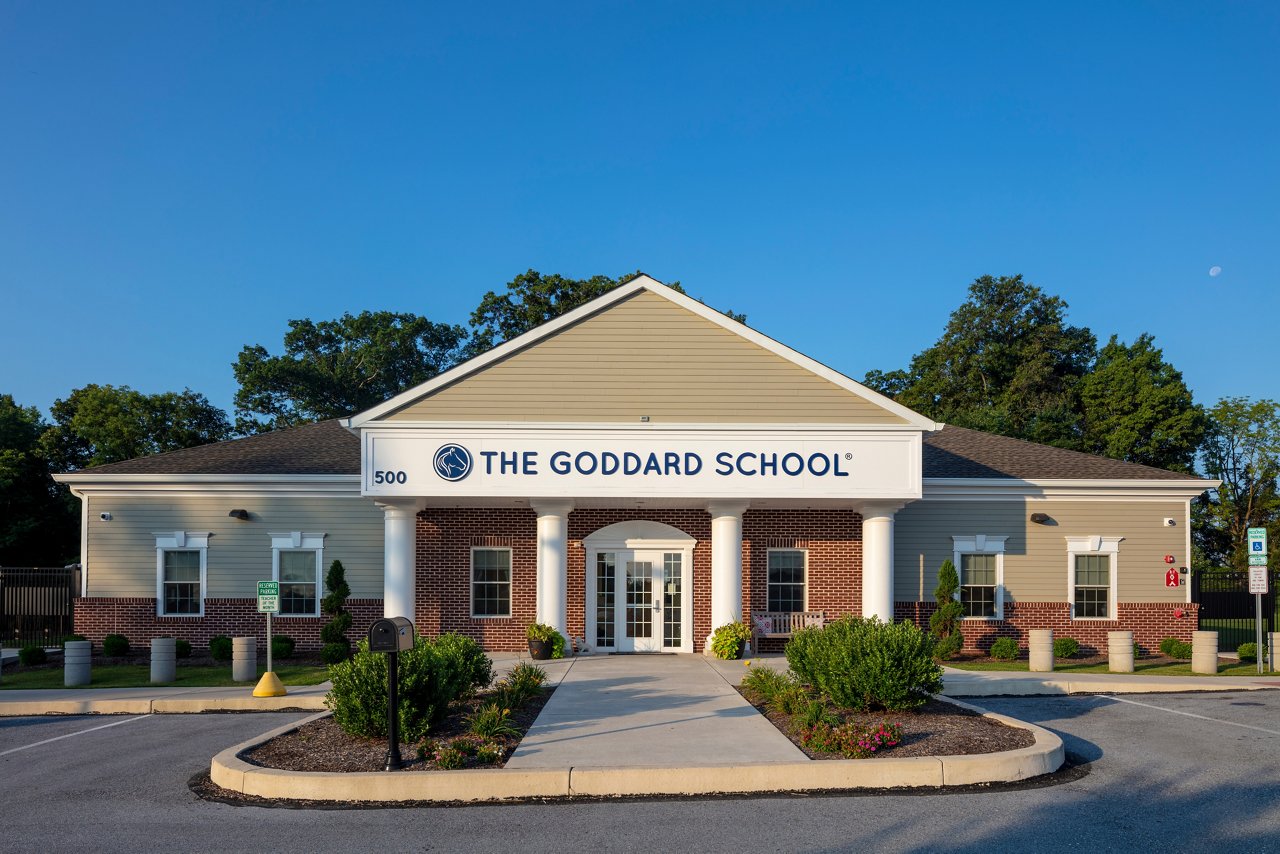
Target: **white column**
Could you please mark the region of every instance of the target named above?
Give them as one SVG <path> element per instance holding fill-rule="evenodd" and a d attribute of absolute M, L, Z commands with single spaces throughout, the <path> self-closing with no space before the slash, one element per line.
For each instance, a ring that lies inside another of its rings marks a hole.
<path fill-rule="evenodd" d="M 747 507 L 747 503 L 712 503 L 707 507 L 711 517 L 711 628 L 713 632 L 716 628 L 742 619 L 742 515 Z M 710 635 L 705 643 L 710 646 Z"/>
<path fill-rule="evenodd" d="M 886 622 L 892 622 L 894 614 L 893 570 L 894 556 L 894 514 L 900 505 L 884 506 L 870 505 L 863 508 L 862 543 L 862 616 L 867 617 L 876 616 Z"/>
<path fill-rule="evenodd" d="M 384 511 L 384 617 L 402 616 L 416 622 L 415 605 L 416 549 L 416 504 L 412 502 L 379 502 L 378 506 Z"/>
<path fill-rule="evenodd" d="M 551 626 L 567 638 L 567 572 L 568 516 L 573 507 L 572 501 L 530 502 L 537 515 L 537 537 L 538 541 L 537 560 L 536 622 Z"/>

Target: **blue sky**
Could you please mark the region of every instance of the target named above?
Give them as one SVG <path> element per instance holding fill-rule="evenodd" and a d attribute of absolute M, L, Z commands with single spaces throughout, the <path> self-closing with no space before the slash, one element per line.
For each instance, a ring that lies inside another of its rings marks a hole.
<path fill-rule="evenodd" d="M 148 392 L 194 388 L 228 409 L 236 388 L 230 366 L 245 343 L 279 351 L 287 320 L 387 308 L 463 324 L 481 296 L 528 268 L 577 276 L 644 270 L 716 306 L 748 313 L 750 325 L 858 379 L 870 368 L 897 368 L 934 341 L 976 275 L 1018 273 L 1071 303 L 1069 319 L 1099 335 L 1152 333 L 1203 403 L 1228 395 L 1280 398 L 1274 339 L 1280 292 L 1280 6 L 1273 3 L 888 4 L 595 2 L 578 4 L 52 3 L 10 0 L 0 6 L 0 392 L 43 408 L 85 383 L 127 384 Z"/>

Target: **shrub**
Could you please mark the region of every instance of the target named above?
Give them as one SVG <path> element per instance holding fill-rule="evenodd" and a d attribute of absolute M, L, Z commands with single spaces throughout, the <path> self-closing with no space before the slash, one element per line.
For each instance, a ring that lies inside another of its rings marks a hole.
<path fill-rule="evenodd" d="M 557 630 L 548 625 L 539 623 L 532 623 L 527 630 L 527 636 L 529 640 L 546 641 L 551 643 L 552 647 L 551 659 L 563 659 L 567 640 Z"/>
<path fill-rule="evenodd" d="M 742 622 L 735 622 L 718 627 L 713 631 L 711 647 L 713 653 L 718 659 L 731 660 L 738 659 L 741 655 L 746 642 L 750 640 L 752 633 L 750 627 Z"/>
<path fill-rule="evenodd" d="M 883 721 L 873 725 L 852 722 L 836 725 L 820 722 L 800 732 L 800 740 L 805 747 L 818 752 L 838 753 L 847 758 L 865 758 L 873 755 L 880 750 L 900 744 L 903 732 L 898 724 Z"/>
<path fill-rule="evenodd" d="M 103 650 L 103 654 L 109 657 L 122 657 L 128 654 L 130 647 L 129 642 L 126 636 L 119 634 L 107 634 L 104 639 L 102 646 Z"/>
<path fill-rule="evenodd" d="M 521 662 L 516 665 L 508 676 L 497 685 L 493 695 L 493 701 L 500 704 L 505 708 L 516 709 L 521 707 L 530 699 L 540 693 L 547 673 L 539 667 L 526 662 Z"/>
<path fill-rule="evenodd" d="M 331 618 L 321 629 L 322 659 L 327 663 L 332 664 L 342 660 L 349 656 L 351 643 L 346 634 L 352 624 L 352 618 L 345 608 L 345 604 L 352 591 L 345 580 L 345 569 L 340 561 L 334 560 L 326 574 L 325 583 L 326 594 L 321 600 L 321 611 Z"/>
<path fill-rule="evenodd" d="M 758 700 L 768 703 L 781 691 L 795 685 L 795 681 L 786 674 L 780 673 L 768 667 L 757 667 L 750 670 L 741 682 L 741 687 L 747 691 L 757 696 Z"/>
<path fill-rule="evenodd" d="M 1183 660 L 1191 659 L 1193 647 L 1191 643 L 1174 640 L 1168 647 L 1166 654 L 1171 658 Z"/>
<path fill-rule="evenodd" d="M 511 722 L 511 709 L 503 707 L 496 703 L 489 703 L 478 710 L 469 720 L 469 732 L 476 736 L 484 738 L 498 738 L 519 736 L 520 732 Z"/>
<path fill-rule="evenodd" d="M 273 635 L 271 643 L 272 654 L 273 658 L 285 659 L 291 657 L 294 652 L 296 644 L 293 638 L 286 635 Z"/>
<path fill-rule="evenodd" d="M 1175 638 L 1171 637 L 1164 637 L 1159 644 L 1159 650 L 1166 656 L 1172 657 L 1172 651 L 1174 646 L 1180 642 Z"/>
<path fill-rule="evenodd" d="M 1017 658 L 1019 654 L 1019 645 L 1015 639 L 1008 637 L 1000 637 L 992 645 L 990 651 L 991 657 L 1001 660 L 1009 661 Z"/>
<path fill-rule="evenodd" d="M 211 638 L 209 642 L 209 652 L 211 657 L 217 661 L 228 661 L 232 659 L 233 655 L 233 643 L 230 637 L 224 635 L 220 635 Z"/>
<path fill-rule="evenodd" d="M 414 647 L 399 654 L 399 673 L 398 714 L 401 738 L 412 743 L 425 736 L 430 726 L 444 717 L 455 700 L 487 684 L 491 676 L 491 664 L 478 665 L 475 657 L 483 655 L 475 641 L 455 635 L 445 635 L 433 642 L 416 636 Z M 385 737 L 387 733 L 388 655 L 369 652 L 367 640 L 362 640 L 355 655 L 330 666 L 329 674 L 334 686 L 325 700 L 339 726 L 348 733 L 369 737 Z"/>
<path fill-rule="evenodd" d="M 808 708 L 812 697 L 805 687 L 799 684 L 792 684 L 776 692 L 769 702 L 769 708 L 778 713 L 789 715 L 799 714 Z"/>
<path fill-rule="evenodd" d="M 324 663 L 328 665 L 333 665 L 348 659 L 350 656 L 350 649 L 347 643 L 343 642 L 331 642 L 323 645 L 321 649 L 321 658 Z"/>
<path fill-rule="evenodd" d="M 1237 649 L 1240 662 L 1257 662 L 1258 649 L 1256 643 L 1250 642 L 1241 644 Z"/>
<path fill-rule="evenodd" d="M 192 645 L 189 641 L 182 639 L 175 639 L 175 657 L 181 659 L 185 659 L 190 658 L 192 652 Z"/>
<path fill-rule="evenodd" d="M 1070 658 L 1075 656 L 1079 650 L 1079 643 L 1075 639 L 1068 637 L 1063 637 L 1054 639 L 1053 648 L 1054 658 Z"/>
<path fill-rule="evenodd" d="M 820 628 L 812 627 L 798 631 L 786 648 L 786 658 L 798 679 L 824 693 L 839 706 L 858 710 L 877 709 L 901 710 L 915 708 L 926 702 L 931 694 L 941 690 L 941 669 L 933 659 L 934 639 L 910 623 L 886 624 L 873 617 L 865 620 L 855 617 L 846 617 Z"/>
<path fill-rule="evenodd" d="M 47 660 L 47 654 L 42 646 L 34 644 L 30 644 L 22 647 L 19 652 L 19 661 L 22 666 L 33 666 L 45 664 Z"/>
<path fill-rule="evenodd" d="M 457 747 L 450 745 L 449 746 L 441 747 L 436 750 L 434 756 L 435 763 L 438 768 L 446 770 L 455 770 L 463 767 L 465 763 L 466 755 Z"/>
<path fill-rule="evenodd" d="M 952 560 L 945 560 L 939 568 L 938 581 L 934 593 L 938 607 L 930 617 L 930 632 L 938 640 L 934 648 L 936 657 L 947 661 L 961 650 L 963 643 L 963 636 L 960 626 L 964 614 L 963 605 L 955 598 L 959 587 L 959 577 Z"/>
<path fill-rule="evenodd" d="M 65 653 L 66 643 L 74 641 L 84 641 L 88 639 L 84 636 L 79 634 L 73 634 L 62 637 L 61 646 Z"/>

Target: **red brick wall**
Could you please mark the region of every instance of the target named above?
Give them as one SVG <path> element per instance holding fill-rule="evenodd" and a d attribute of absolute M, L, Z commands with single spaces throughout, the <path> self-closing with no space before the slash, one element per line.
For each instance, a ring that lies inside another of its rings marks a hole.
<path fill-rule="evenodd" d="M 998 621 L 965 621 L 962 627 L 965 650 L 972 652 L 986 652 L 998 637 L 1014 637 L 1026 654 L 1027 632 L 1032 629 L 1054 629 L 1054 638 L 1071 637 L 1078 641 L 1084 654 L 1106 654 L 1108 631 L 1133 631 L 1135 641 L 1144 652 L 1158 652 L 1160 641 L 1167 636 L 1188 642 L 1198 625 L 1198 604 L 1156 603 L 1118 603 L 1118 621 L 1074 620 L 1070 619 L 1070 605 L 1065 602 L 1020 602 L 1004 604 L 1005 619 Z M 929 615 L 937 608 L 933 602 L 896 602 L 895 619 L 911 620 L 927 630 Z M 1178 618 L 1174 613 L 1180 610 L 1184 616 Z"/>
<path fill-rule="evenodd" d="M 116 633 L 126 636 L 132 646 L 143 648 L 155 637 L 173 637 L 187 640 L 196 648 L 207 648 L 210 638 L 220 635 L 235 636 L 256 636 L 265 640 L 265 615 L 257 613 L 255 598 L 205 599 L 205 617 L 157 617 L 157 599 L 144 597 L 128 598 L 86 597 L 75 600 L 74 626 L 77 633 L 100 645 L 105 635 Z M 293 637 L 299 650 L 318 650 L 320 646 L 320 630 L 328 618 L 322 617 L 273 617 L 273 633 Z M 382 599 L 354 599 L 348 599 L 346 608 L 353 616 L 353 624 L 347 635 L 353 644 L 366 636 L 371 622 L 383 615 Z"/>

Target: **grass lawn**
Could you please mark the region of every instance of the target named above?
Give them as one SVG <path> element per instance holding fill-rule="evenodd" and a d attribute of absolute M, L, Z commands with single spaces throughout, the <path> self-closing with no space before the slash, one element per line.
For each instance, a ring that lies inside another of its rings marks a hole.
<path fill-rule="evenodd" d="M 945 666 L 961 670 L 980 671 L 1014 671 L 1027 672 L 1030 666 L 1026 660 L 1008 661 L 970 661 L 944 662 Z M 1145 663 L 1140 659 L 1135 661 L 1135 674 L 1178 676 L 1201 676 L 1192 672 L 1190 662 L 1155 662 Z M 1072 663 L 1068 661 L 1056 660 L 1055 673 L 1109 673 L 1107 662 L 1089 663 Z M 1234 661 L 1220 660 L 1218 676 L 1258 676 L 1256 663 L 1242 663 Z"/>
<path fill-rule="evenodd" d="M 149 664 L 95 665 L 92 671 L 92 684 L 84 688 L 116 688 L 151 687 Z M 232 681 L 231 665 L 218 666 L 178 666 L 176 680 L 161 687 L 231 687 L 240 686 L 250 690 L 255 683 Z M 47 669 L 13 670 L 6 669 L 0 689 L 40 689 L 63 688 L 64 675 L 61 666 Z M 297 664 L 277 666 L 275 673 L 286 686 L 314 685 L 325 681 L 329 677 L 326 665 Z M 259 675 L 265 671 L 265 667 L 260 667 Z"/>

